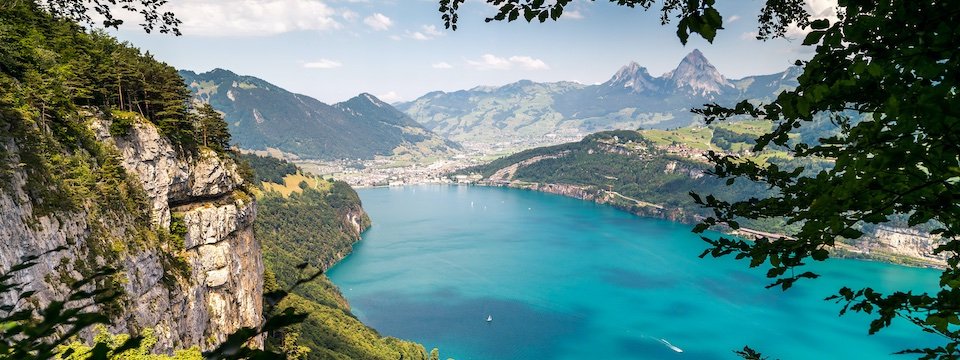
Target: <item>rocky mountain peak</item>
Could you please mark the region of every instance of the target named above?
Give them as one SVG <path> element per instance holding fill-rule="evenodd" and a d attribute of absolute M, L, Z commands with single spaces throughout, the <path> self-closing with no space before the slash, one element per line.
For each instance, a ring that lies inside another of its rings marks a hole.
<path fill-rule="evenodd" d="M 687 88 L 691 92 L 696 95 L 704 96 L 721 93 L 728 88 L 732 88 L 732 84 L 713 66 L 699 50 L 695 49 L 682 59 L 676 69 L 667 73 L 662 77 L 669 83 L 679 89 Z"/>
<path fill-rule="evenodd" d="M 652 91 L 658 88 L 656 84 L 655 79 L 651 76 L 646 68 L 641 66 L 635 62 L 632 62 L 622 67 L 616 72 L 612 78 L 605 83 L 607 86 L 619 89 L 624 88 L 634 93 L 639 93 L 647 91 Z"/>
<path fill-rule="evenodd" d="M 391 109 L 390 105 L 384 102 L 372 94 L 364 92 L 346 101 L 334 104 L 334 107 L 344 111 L 352 113 L 356 116 L 357 112 L 362 112 L 366 109 Z"/>

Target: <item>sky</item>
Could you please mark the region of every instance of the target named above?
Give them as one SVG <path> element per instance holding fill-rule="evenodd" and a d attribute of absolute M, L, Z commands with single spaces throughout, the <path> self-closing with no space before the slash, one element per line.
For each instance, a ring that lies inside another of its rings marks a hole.
<path fill-rule="evenodd" d="M 388 102 L 409 101 L 434 90 L 453 91 L 481 86 L 498 86 L 524 79 L 539 81 L 576 81 L 587 85 L 608 80 L 620 67 L 634 60 L 656 76 L 671 70 L 693 49 L 699 49 L 722 74 L 731 79 L 781 72 L 798 59 L 810 58 L 813 48 L 800 46 L 803 31 L 793 28 L 787 39 L 755 40 L 761 0 L 737 0 L 717 2 L 725 24 L 712 45 L 693 34 L 685 47 L 675 35 L 675 24 L 661 25 L 657 7 L 647 11 L 617 6 L 606 1 L 572 1 L 559 21 L 542 23 L 500 22 L 484 23 L 484 19 L 495 14 L 496 8 L 480 0 L 469 0 L 461 7 L 458 31 L 444 30 L 436 0 L 170 0 L 164 9 L 173 11 L 182 22 L 182 36 L 147 34 L 131 22 L 112 33 L 176 68 L 204 72 L 220 67 L 239 74 L 255 76 L 296 93 L 304 94 L 328 103 L 343 101 L 366 91 Z M 830 15 L 836 0 L 806 0 L 812 13 Z"/>

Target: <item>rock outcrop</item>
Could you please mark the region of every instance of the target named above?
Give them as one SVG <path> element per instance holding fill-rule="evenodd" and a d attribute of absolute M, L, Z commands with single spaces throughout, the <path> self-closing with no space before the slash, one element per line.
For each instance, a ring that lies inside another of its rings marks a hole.
<path fill-rule="evenodd" d="M 56 211 L 49 215 L 36 217 L 24 189 L 27 174 L 15 171 L 9 186 L 0 190 L 0 269 L 8 269 L 23 256 L 40 254 L 60 246 L 68 249 L 43 255 L 37 265 L 17 274 L 13 281 L 25 284 L 25 290 L 37 290 L 36 300 L 40 305 L 63 297 L 67 292 L 64 277 L 81 278 L 84 266 L 109 266 L 120 270 L 120 278 L 114 282 L 122 285 L 124 296 L 118 307 L 106 312 L 115 319 L 110 331 L 120 333 L 154 327 L 158 342 L 154 350 L 163 352 L 194 346 L 209 350 L 239 328 L 258 325 L 262 318 L 262 264 L 259 241 L 253 237 L 253 224 L 256 214 L 255 202 L 240 189 L 243 183 L 234 162 L 211 151 L 202 149 L 196 155 L 184 155 L 151 124 L 139 119 L 125 136 L 111 137 L 109 121 L 95 117 L 89 121 L 90 128 L 104 147 L 118 149 L 126 174 L 142 185 L 150 211 L 153 233 L 171 233 L 178 243 L 151 243 L 141 246 L 128 246 L 105 257 L 91 250 L 91 218 L 82 212 Z M 111 232 L 106 237 L 121 243 L 142 234 L 143 229 L 133 229 L 124 214 L 97 214 L 96 221 L 110 221 Z M 16 144 L 12 141 L 2 146 L 8 153 L 17 154 Z"/>
<path fill-rule="evenodd" d="M 946 267 L 947 253 L 934 254 L 934 250 L 943 243 L 943 239 L 914 229 L 899 228 L 886 226 L 878 226 L 873 231 L 868 233 L 866 238 L 852 243 L 853 251 L 860 253 L 869 257 L 882 258 L 894 257 L 890 260 L 899 262 L 912 259 L 911 263 L 920 263 L 940 267 Z M 905 258 L 907 259 L 897 259 L 896 257 Z"/>

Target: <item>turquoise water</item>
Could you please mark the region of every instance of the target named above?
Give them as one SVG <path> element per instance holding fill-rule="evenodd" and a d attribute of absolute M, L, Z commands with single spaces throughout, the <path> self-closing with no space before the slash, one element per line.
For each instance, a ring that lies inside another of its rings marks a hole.
<path fill-rule="evenodd" d="M 331 279 L 339 286 L 360 319 L 384 335 L 413 340 L 441 350 L 441 357 L 462 360 L 556 359 L 734 359 L 733 350 L 748 345 L 773 358 L 790 359 L 846 358 L 850 359 L 915 358 L 890 354 L 905 348 L 937 344 L 937 338 L 920 332 L 902 321 L 874 336 L 867 336 L 868 317 L 857 314 L 838 316 L 839 305 L 821 300 L 843 286 L 872 286 L 878 289 L 923 289 L 935 286 L 937 271 L 842 259 L 816 265 L 821 279 L 801 282 L 788 292 L 763 287 L 769 283 L 761 271 L 729 259 L 697 259 L 705 245 L 686 225 L 638 217 L 612 208 L 560 196 L 510 189 L 448 186 L 360 189 L 360 196 L 374 223 L 350 256 L 328 272 Z"/>

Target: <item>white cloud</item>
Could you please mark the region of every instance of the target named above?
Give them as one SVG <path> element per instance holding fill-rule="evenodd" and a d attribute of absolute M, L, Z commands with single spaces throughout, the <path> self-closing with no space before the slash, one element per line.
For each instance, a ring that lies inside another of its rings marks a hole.
<path fill-rule="evenodd" d="M 321 1 L 309 0 L 195 0 L 191 1 L 171 1 L 163 9 L 175 13 L 182 22 L 179 29 L 186 35 L 217 37 L 222 36 L 263 36 L 295 31 L 314 31 L 338 29 L 342 26 L 335 19 L 336 11 Z"/>
<path fill-rule="evenodd" d="M 757 40 L 758 35 L 760 34 L 756 31 L 748 31 L 750 32 L 745 32 L 740 35 L 740 39 L 745 40 Z"/>
<path fill-rule="evenodd" d="M 583 14 L 578 10 L 572 10 L 570 11 L 564 11 L 562 14 L 561 19 L 568 19 L 579 20 L 584 18 Z"/>
<path fill-rule="evenodd" d="M 345 10 L 342 10 L 340 15 L 344 20 L 348 21 L 352 21 L 356 20 L 359 16 L 359 14 L 353 11 L 348 9 L 343 9 Z"/>
<path fill-rule="evenodd" d="M 533 70 L 545 70 L 550 68 L 546 63 L 539 59 L 535 59 L 531 57 L 527 56 L 511 56 L 509 59 L 511 62 L 517 64 L 523 68 Z"/>
<path fill-rule="evenodd" d="M 420 31 L 410 32 L 412 31 L 406 31 L 406 36 L 413 39 L 422 41 L 434 39 L 434 38 L 445 35 L 442 31 L 438 30 L 435 25 L 422 25 Z"/>
<path fill-rule="evenodd" d="M 512 64 L 507 59 L 490 54 L 483 54 L 480 60 L 467 60 L 467 64 L 477 69 L 482 70 L 506 70 L 511 68 Z"/>
<path fill-rule="evenodd" d="M 317 61 L 304 63 L 303 66 L 304 68 L 321 69 L 330 69 L 340 67 L 342 66 L 342 63 L 332 60 L 323 58 Z"/>
<path fill-rule="evenodd" d="M 738 15 L 731 15 L 725 22 L 728 24 L 730 24 L 735 22 L 741 19 L 742 18 Z"/>
<path fill-rule="evenodd" d="M 377 94 L 376 97 L 383 101 L 388 103 L 392 103 L 403 100 L 403 98 L 394 91 L 389 91 L 389 92 L 382 94 Z"/>
<path fill-rule="evenodd" d="M 450 64 L 446 62 L 439 62 L 431 65 L 432 68 L 437 69 L 450 69 L 454 67 Z"/>
<path fill-rule="evenodd" d="M 479 60 L 467 60 L 467 64 L 472 67 L 479 70 L 508 70 L 517 66 L 524 69 L 533 70 L 542 70 L 549 69 L 548 65 L 540 59 L 536 59 L 528 56 L 512 56 L 508 58 L 499 57 L 492 54 L 483 54 Z"/>
<path fill-rule="evenodd" d="M 388 17 L 380 13 L 375 13 L 375 14 L 368 16 L 363 20 L 365 24 L 369 26 L 374 30 L 379 31 L 383 31 L 389 29 L 393 24 L 392 20 Z"/>
<path fill-rule="evenodd" d="M 838 1 L 836 0 L 805 0 L 805 8 L 810 15 L 810 20 L 825 19 L 830 21 L 830 25 L 835 23 L 840 20 L 837 13 Z M 786 37 L 791 38 L 802 38 L 813 29 L 801 29 L 795 25 L 791 25 L 787 28 Z"/>

